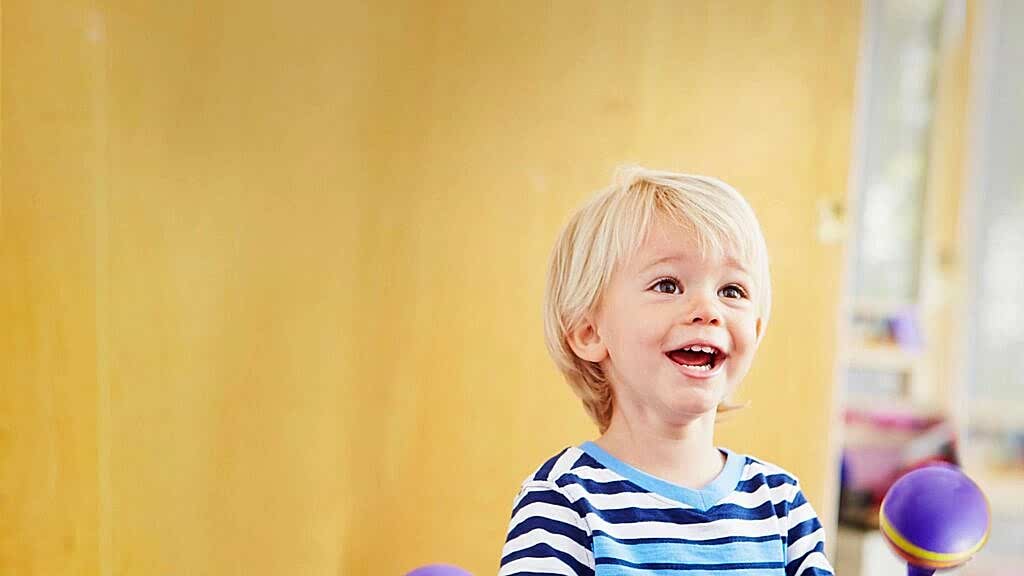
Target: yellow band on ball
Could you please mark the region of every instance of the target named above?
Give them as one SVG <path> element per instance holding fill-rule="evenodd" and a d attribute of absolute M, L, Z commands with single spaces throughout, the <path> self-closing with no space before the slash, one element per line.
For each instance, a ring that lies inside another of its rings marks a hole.
<path fill-rule="evenodd" d="M 967 560 L 982 548 L 989 536 L 989 530 L 987 529 L 981 540 L 967 551 L 951 553 L 934 552 L 917 546 L 910 542 L 889 523 L 885 515 L 884 510 L 879 515 L 880 527 L 885 536 L 897 547 L 913 557 L 928 561 L 930 563 L 940 564 L 944 567 L 954 566 Z"/>

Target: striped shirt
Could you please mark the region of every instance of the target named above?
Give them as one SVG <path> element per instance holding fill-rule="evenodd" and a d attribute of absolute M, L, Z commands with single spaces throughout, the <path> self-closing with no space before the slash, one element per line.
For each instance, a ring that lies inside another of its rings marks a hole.
<path fill-rule="evenodd" d="M 802 493 L 797 479 L 782 469 L 750 457 L 723 450 L 727 462 L 718 477 L 701 490 L 688 489 L 647 474 L 619 460 L 590 441 L 578 447 L 569 447 L 547 461 L 525 480 L 514 502 L 499 575 L 688 576 L 732 575 L 831 576 L 833 572 L 825 554 L 824 531 L 814 511 Z"/>

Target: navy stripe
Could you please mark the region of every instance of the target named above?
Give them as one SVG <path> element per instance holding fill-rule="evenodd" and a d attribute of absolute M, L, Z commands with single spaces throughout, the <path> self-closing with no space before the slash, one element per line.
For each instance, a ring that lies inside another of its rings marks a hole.
<path fill-rule="evenodd" d="M 812 533 L 821 528 L 821 525 L 819 521 L 815 516 L 791 528 L 788 532 L 787 537 L 788 542 L 792 543 L 807 535 Z"/>
<path fill-rule="evenodd" d="M 580 458 L 576 462 L 572 468 L 581 467 L 588 467 L 598 469 L 607 469 L 606 467 L 591 456 L 585 452 L 582 452 Z"/>
<path fill-rule="evenodd" d="M 576 558 L 569 554 L 544 543 L 540 543 L 521 550 L 510 553 L 501 559 L 501 566 L 521 558 L 555 558 L 571 568 L 578 574 L 593 574 L 593 571 L 585 565 L 579 562 Z"/>
<path fill-rule="evenodd" d="M 567 447 L 544 463 L 538 470 L 533 479 L 536 480 L 547 480 L 552 468 L 559 459 L 569 448 Z"/>
<path fill-rule="evenodd" d="M 566 576 L 563 574 L 559 574 L 555 572 L 516 572 L 514 576 Z M 595 574 L 593 570 L 587 569 L 587 572 L 584 574 L 591 575 Z"/>
<path fill-rule="evenodd" d="M 606 482 L 599 482 L 587 479 L 580 478 L 573 474 L 565 474 L 556 481 L 556 485 L 560 487 L 564 487 L 568 485 L 577 485 L 581 486 L 590 494 L 607 494 L 630 493 L 648 493 L 649 491 L 627 480 L 621 480 Z"/>
<path fill-rule="evenodd" d="M 540 529 L 552 534 L 556 534 L 564 536 L 572 540 L 585 549 L 592 549 L 592 543 L 591 539 L 586 532 L 577 526 L 549 518 L 533 516 L 521 522 L 508 533 L 507 542 L 536 529 Z"/>
<path fill-rule="evenodd" d="M 532 490 L 525 493 L 513 509 L 512 514 L 513 518 L 519 510 L 526 506 L 536 503 L 544 503 L 564 507 L 572 511 L 571 503 L 562 493 L 550 489 L 546 490 Z"/>
<path fill-rule="evenodd" d="M 817 567 L 813 567 L 800 573 L 799 576 L 834 576 L 832 572 L 827 571 Z M 791 576 L 797 576 L 795 573 Z M 786 576 L 790 576 L 788 572 Z"/>
<path fill-rule="evenodd" d="M 797 486 L 797 481 L 793 477 L 783 474 L 772 474 L 765 476 L 765 481 L 769 487 L 773 489 L 785 485 Z"/>
<path fill-rule="evenodd" d="M 759 520 L 774 517 L 774 510 L 770 502 L 765 502 L 755 508 L 750 509 L 734 504 L 727 504 L 716 506 L 705 512 L 693 509 L 657 509 L 627 508 L 608 510 L 594 509 L 594 512 L 607 522 L 613 524 L 624 524 L 640 522 L 662 522 L 683 525 L 699 524 L 728 519 Z"/>
<path fill-rule="evenodd" d="M 824 543 L 819 541 L 814 548 L 798 558 L 790 560 L 787 564 L 786 569 L 787 575 L 795 575 L 801 564 L 806 558 L 814 554 L 825 554 L 825 548 Z M 810 574 L 821 574 L 821 572 L 809 572 L 805 571 L 800 575 L 803 576 Z"/>
<path fill-rule="evenodd" d="M 595 530 L 591 536 L 595 538 L 599 536 L 607 538 L 623 544 L 651 544 L 662 543 L 667 544 L 704 545 L 713 545 L 743 542 L 757 542 L 778 541 L 782 540 L 781 536 L 774 534 L 762 536 L 732 536 L 703 540 L 698 540 L 678 538 L 619 538 L 600 530 Z"/>
<path fill-rule="evenodd" d="M 691 564 L 669 563 L 634 563 L 619 559 L 611 558 L 597 558 L 595 564 L 605 564 L 620 565 L 639 569 L 652 570 L 731 570 L 754 569 L 780 569 L 785 566 L 780 562 L 723 563 L 713 564 Z"/>
<path fill-rule="evenodd" d="M 791 511 L 796 509 L 803 505 L 808 504 L 801 491 L 798 490 L 792 501 L 781 501 L 775 505 L 775 511 L 777 516 L 781 518 L 783 517 L 787 517 Z"/>
<path fill-rule="evenodd" d="M 789 505 L 789 509 L 792 510 L 797 508 L 807 503 L 807 501 L 802 492 L 798 491 Z"/>
<path fill-rule="evenodd" d="M 689 574 L 699 571 L 728 574 L 769 572 L 791 576 L 833 576 L 824 554 L 825 546 L 819 521 L 796 480 L 781 469 L 741 455 L 747 469 L 735 472 L 724 491 L 692 490 L 705 505 L 687 509 L 694 504 L 672 492 L 673 485 L 665 483 L 648 485 L 616 468 L 614 457 L 606 466 L 585 451 L 569 447 L 543 463 L 525 483 L 516 500 L 512 516 L 518 523 L 509 525 L 506 542 L 514 547 L 530 544 L 528 548 L 511 552 L 501 559 L 502 576 L 512 576 L 516 560 L 535 558 L 539 563 L 514 576 L 552 576 L 552 572 L 569 569 L 576 575 L 594 576 L 593 565 L 606 565 L 602 570 L 634 570 L 638 573 Z M 764 522 L 746 536 L 727 536 L 696 541 L 707 524 L 720 521 L 741 523 Z M 788 558 L 790 544 L 802 539 L 812 548 L 798 558 Z M 581 477 L 581 466 L 607 472 L 601 481 Z M 592 513 L 604 520 L 603 531 L 590 532 L 587 521 Z M 788 527 L 795 513 L 810 517 L 780 533 L 775 520 Z M 737 503 L 734 498 L 723 499 L 725 493 L 742 493 L 744 503 Z M 800 570 L 801 565 L 813 561 L 825 567 Z M 591 553 L 579 561 L 571 554 L 578 549 Z M 691 526 L 694 531 L 682 535 L 673 527 Z M 599 495 L 606 510 L 595 507 L 594 495 Z M 668 499 L 682 507 L 663 508 Z M 556 463 L 564 457 L 564 463 L 555 471 Z M 738 478 L 754 474 L 745 480 Z"/>
<path fill-rule="evenodd" d="M 762 476 L 756 476 L 742 481 L 737 484 L 736 491 L 744 493 L 754 493 L 763 486 L 766 485 Z"/>
<path fill-rule="evenodd" d="M 748 493 L 754 493 L 760 487 L 767 484 L 770 489 L 774 489 L 784 485 L 788 485 L 797 486 L 796 480 L 791 477 L 781 474 L 774 474 L 766 476 L 760 474 L 738 483 L 736 491 Z"/>
<path fill-rule="evenodd" d="M 803 496 L 801 492 L 798 491 L 792 501 L 786 501 L 784 500 L 779 502 L 774 505 L 776 515 L 781 518 L 788 516 L 789 512 L 797 508 L 801 505 L 806 504 L 806 500 Z"/>

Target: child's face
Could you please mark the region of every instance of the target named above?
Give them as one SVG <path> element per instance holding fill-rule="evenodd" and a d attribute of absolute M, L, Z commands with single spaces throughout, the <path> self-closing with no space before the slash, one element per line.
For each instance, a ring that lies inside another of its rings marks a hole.
<path fill-rule="evenodd" d="M 595 318 L 595 323 L 604 357 L 600 362 L 611 381 L 615 394 L 615 411 L 628 418 L 654 419 L 665 424 L 684 424 L 713 411 L 728 393 L 735 389 L 750 367 L 757 345 L 761 324 L 754 298 L 755 288 L 751 274 L 727 255 L 716 255 L 711 251 L 705 260 L 691 232 L 665 221 L 658 221 L 636 255 L 614 273 Z M 680 351 L 691 344 L 714 348 L 714 356 L 700 351 Z"/>

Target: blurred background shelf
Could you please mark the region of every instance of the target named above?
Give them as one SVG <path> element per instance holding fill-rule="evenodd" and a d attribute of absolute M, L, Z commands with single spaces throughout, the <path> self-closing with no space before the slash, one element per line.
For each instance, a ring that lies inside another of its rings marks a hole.
<path fill-rule="evenodd" d="M 918 362 L 922 361 L 922 356 L 920 352 L 905 350 L 893 345 L 879 345 L 863 344 L 851 348 L 848 352 L 847 361 L 850 367 L 860 369 L 882 371 L 909 371 L 914 369 Z"/>
<path fill-rule="evenodd" d="M 960 464 L 985 491 L 994 512 L 989 543 L 973 562 L 952 573 L 974 576 L 1024 574 L 1024 300 L 1019 289 L 1024 283 L 1024 164 L 1017 159 L 1024 144 L 1024 108 L 1017 97 L 1024 86 L 1024 3 L 1005 0 L 869 0 L 864 4 L 858 128 L 850 188 L 851 230 L 838 360 L 841 470 L 837 474 L 839 490 L 835 553 L 837 573 L 846 576 L 905 575 L 906 569 L 885 546 L 877 532 L 877 506 L 889 483 L 910 467 L 935 458 Z"/>

